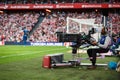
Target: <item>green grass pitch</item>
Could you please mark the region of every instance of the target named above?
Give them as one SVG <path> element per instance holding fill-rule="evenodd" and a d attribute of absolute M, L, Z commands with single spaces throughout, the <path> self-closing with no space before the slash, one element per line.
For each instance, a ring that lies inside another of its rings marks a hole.
<path fill-rule="evenodd" d="M 48 54 L 63 53 L 64 53 L 64 59 L 66 60 L 70 60 L 72 57 L 71 52 L 70 54 L 71 49 L 69 48 L 58 46 L 0 46 L 0 80 L 120 80 L 120 73 L 118 73 L 114 70 L 110 70 L 105 68 L 106 67 L 97 67 L 97 69 L 93 70 L 89 70 L 84 67 L 78 66 L 80 67 L 64 67 L 48 69 L 42 67 L 42 61 L 44 56 Z M 110 61 L 116 61 L 119 59 L 116 57 L 107 57 L 104 59 L 97 59 L 97 63 L 107 63 Z M 84 57 L 87 57 L 87 54 L 83 54 L 80 56 Z M 82 62 L 89 62 L 89 60 L 85 60 Z"/>

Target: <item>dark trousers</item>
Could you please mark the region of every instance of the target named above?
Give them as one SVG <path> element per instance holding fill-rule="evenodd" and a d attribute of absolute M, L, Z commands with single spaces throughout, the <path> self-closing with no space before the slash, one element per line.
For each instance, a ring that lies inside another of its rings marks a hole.
<path fill-rule="evenodd" d="M 102 53 L 100 54 L 105 53 L 106 53 L 110 50 L 109 49 L 99 48 L 90 48 L 92 49 L 88 49 L 87 52 L 87 53 L 90 58 L 92 57 L 92 59 L 89 60 L 91 61 L 93 66 L 95 66 L 96 62 L 96 59 L 97 53 Z"/>

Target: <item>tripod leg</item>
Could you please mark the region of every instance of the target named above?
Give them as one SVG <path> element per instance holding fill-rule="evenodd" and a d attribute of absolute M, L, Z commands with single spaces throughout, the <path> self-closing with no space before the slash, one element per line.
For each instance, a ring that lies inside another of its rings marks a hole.
<path fill-rule="evenodd" d="M 72 50 L 72 56 L 73 60 L 76 60 L 77 56 L 77 48 L 73 47 Z"/>

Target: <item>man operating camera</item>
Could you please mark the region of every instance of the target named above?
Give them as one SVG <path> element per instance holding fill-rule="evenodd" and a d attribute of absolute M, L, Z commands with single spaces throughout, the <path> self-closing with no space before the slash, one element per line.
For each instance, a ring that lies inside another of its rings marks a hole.
<path fill-rule="evenodd" d="M 98 42 L 94 41 L 90 43 L 93 45 L 97 45 L 99 47 L 97 48 L 91 48 L 87 50 L 87 53 L 89 57 L 91 62 L 92 62 L 92 65 L 87 67 L 89 68 L 87 69 L 95 69 L 96 67 L 96 59 L 97 53 L 102 53 L 100 54 L 108 52 L 110 48 L 111 43 L 111 39 L 107 33 L 107 28 L 105 27 L 103 27 L 101 31 L 101 37 L 99 41 Z"/>

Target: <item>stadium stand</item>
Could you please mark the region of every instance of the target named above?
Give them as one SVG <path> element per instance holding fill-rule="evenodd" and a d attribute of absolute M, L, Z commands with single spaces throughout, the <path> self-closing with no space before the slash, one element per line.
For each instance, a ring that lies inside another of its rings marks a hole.
<path fill-rule="evenodd" d="M 81 9 L 51 9 L 50 8 L 51 12 L 47 13 L 42 9 L 35 11 L 37 10 L 32 10 L 32 9 L 27 11 L 23 10 L 18 11 L 14 10 L 8 10 L 6 9 L 3 14 L 0 14 L 0 40 L 11 41 L 15 41 L 19 42 L 22 41 L 23 31 L 22 31 L 24 27 L 28 27 L 26 28 L 30 31 L 30 35 L 28 41 L 37 42 L 57 42 L 57 37 L 55 33 L 58 31 L 66 32 L 66 22 L 67 24 L 66 18 L 68 17 L 80 19 L 86 19 L 93 18 L 95 19 L 95 23 L 99 24 L 102 22 L 102 18 L 104 15 L 102 9 L 92 8 L 94 9 L 84 9 L 84 11 L 81 7 Z M 25 5 L 30 4 L 51 4 L 68 3 L 85 3 L 89 4 L 94 3 L 94 4 L 103 3 L 119 3 L 120 1 L 118 0 L 41 0 L 43 1 L 39 0 L 1 0 L 0 3 L 0 5 L 5 4 L 4 10 L 6 7 L 7 4 L 25 4 Z M 107 26 L 111 26 L 112 23 L 112 33 L 118 34 L 116 33 L 120 32 L 120 10 L 116 8 L 112 8 L 114 9 L 108 9 L 107 18 Z M 70 21 L 70 25 L 69 26 L 73 28 L 76 26 L 80 26 L 76 23 L 72 21 Z M 13 6 L 9 5 L 8 8 L 9 9 L 9 6 L 15 9 L 16 6 Z M 40 15 L 44 13 L 44 17 Z M 31 5 L 33 6 L 35 5 Z M 119 6 L 118 4 L 117 6 Z M 23 5 L 22 7 L 24 7 Z M 1 6 L 0 8 L 2 8 Z M 19 9 L 19 6 L 18 7 Z"/>
<path fill-rule="evenodd" d="M 75 11 L 77 12 L 69 12 L 69 13 L 64 11 L 58 12 L 60 11 L 55 11 L 50 14 L 46 15 L 42 22 L 39 26 L 33 33 L 33 34 L 30 35 L 30 39 L 29 39 L 30 41 L 39 42 L 56 42 L 57 40 L 57 38 L 55 34 L 57 30 L 65 32 L 63 31 L 65 31 L 66 23 L 66 17 L 70 16 L 69 17 L 81 19 L 94 18 L 96 19 L 96 24 L 97 22 L 99 24 L 102 20 L 101 16 L 102 17 L 103 15 L 99 12 L 92 11 L 86 12 L 85 11 L 79 12 Z M 1 21 L 0 28 L 0 33 L 1 35 L 5 35 L 6 36 L 5 41 L 19 41 L 17 42 L 21 41 L 23 33 L 22 32 L 23 27 L 28 27 L 26 28 L 30 31 L 32 30 L 39 19 L 40 14 L 39 13 L 31 12 L 26 12 L 16 13 L 12 12 L 14 13 L 5 13 L 0 15 L 0 23 Z M 113 25 L 113 33 L 118 33 L 120 30 L 120 22 L 119 24 L 120 20 L 120 14 L 118 13 L 114 13 L 110 12 L 108 15 L 108 24 L 109 26 L 111 22 Z M 78 26 L 78 24 L 74 22 L 71 22 L 70 25 L 71 27 Z"/>
<path fill-rule="evenodd" d="M 66 27 L 66 17 L 68 17 L 68 16 L 73 18 L 82 19 L 94 18 L 97 20 L 95 20 L 97 24 L 100 24 L 102 20 L 101 16 L 102 17 L 103 15 L 99 12 L 96 13 L 95 11 L 90 11 L 92 12 L 85 12 L 79 13 L 75 12 L 71 13 L 73 12 L 66 13 L 68 12 L 55 12 L 51 14 L 50 15 L 45 17 L 44 21 L 42 22 L 40 26 L 33 34 L 30 38 L 32 41 L 36 41 L 39 42 L 37 41 L 48 42 L 55 42 L 57 41 L 56 34 L 55 36 L 56 31 L 59 31 L 57 30 L 64 32 Z M 107 14 L 109 15 L 108 17 L 109 21 L 108 19 L 108 24 L 109 26 L 111 22 L 113 25 L 113 31 L 114 33 L 118 33 L 120 29 L 118 29 L 120 25 L 119 24 L 120 15 L 116 13 L 111 13 Z M 70 24 L 70 26 L 74 28 L 74 26 L 80 26 L 76 23 L 71 21 Z"/>
<path fill-rule="evenodd" d="M 24 31 L 22 31 L 24 27 L 28 27 L 27 28 L 30 32 L 34 26 L 34 24 L 39 20 L 37 19 L 39 16 L 39 14 L 34 12 L 15 12 L 17 13 L 14 12 L 12 13 L 5 13 L 0 15 L 0 23 L 1 21 L 0 26 L 0 35 L 5 35 L 5 41 L 17 41 L 18 42 L 22 40 L 23 32 Z"/>

